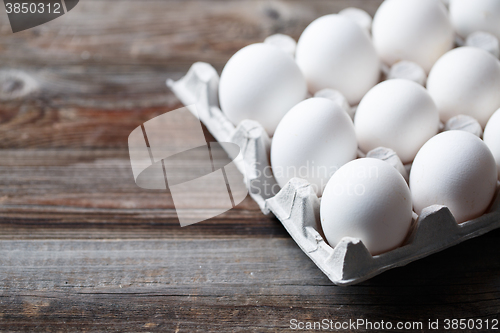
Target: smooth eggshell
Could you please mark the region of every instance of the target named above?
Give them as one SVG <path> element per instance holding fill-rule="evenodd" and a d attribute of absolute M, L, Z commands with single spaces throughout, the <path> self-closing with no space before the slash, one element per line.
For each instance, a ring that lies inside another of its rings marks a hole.
<path fill-rule="evenodd" d="M 427 83 L 427 88 L 438 108 L 443 124 L 453 117 L 461 114 L 468 115 L 478 120 L 483 129 L 491 115 L 500 107 L 500 63 L 493 55 L 481 49 L 470 47 L 461 47 L 448 52 L 439 59 L 430 72 Z"/>
<path fill-rule="evenodd" d="M 490 119 L 485 129 L 484 134 L 484 141 L 489 148 L 493 155 L 496 161 L 498 172 L 498 176 L 500 180 L 500 110 L 499 108 Z"/>
<path fill-rule="evenodd" d="M 454 32 L 448 17 L 446 8 L 440 0 L 386 0 L 381 5 L 374 16 L 372 29 L 373 41 L 378 53 L 383 61 L 390 66 L 402 60 L 408 60 L 417 63 L 428 73 L 435 62 L 445 53 L 452 48 L 454 40 Z"/>
<path fill-rule="evenodd" d="M 322 191 L 332 174 L 343 165 L 356 157 L 357 147 L 356 138 L 353 123 L 349 116 L 337 103 L 325 98 L 311 98 L 300 103 L 289 111 L 280 123 L 272 140 L 271 153 L 271 163 L 274 175 L 278 183 L 282 187 L 291 179 L 295 177 L 305 179 L 311 183 L 315 189 L 317 194 L 321 195 Z"/>
<path fill-rule="evenodd" d="M 221 108 L 230 121 L 236 125 L 246 118 L 259 122 L 266 130 L 268 134 L 272 135 L 283 116 L 295 105 L 304 99 L 307 93 L 307 88 L 305 80 L 299 68 L 291 56 L 273 45 L 259 43 L 247 46 L 236 53 L 228 62 L 222 72 L 219 87 L 219 97 Z"/>
<path fill-rule="evenodd" d="M 348 100 L 351 105 L 357 104 L 366 92 L 378 82 L 380 74 L 380 62 L 367 32 L 351 19 L 341 15 L 333 14 L 318 18 L 305 29 L 298 42 L 296 53 L 296 61 L 303 72 L 308 83 L 309 91 L 313 94 L 323 89 L 328 88 L 340 91 Z"/>
<path fill-rule="evenodd" d="M 407 235 L 412 219 L 412 203 L 411 194 L 407 184 L 399 172 L 386 162 L 377 159 L 363 158 L 351 162 L 345 165 L 334 174 L 326 186 L 320 206 L 320 218 L 323 231 L 330 245 L 334 248 L 344 237 L 360 238 L 373 256 L 393 249 L 401 245 Z"/>
<path fill-rule="evenodd" d="M 420 85 L 412 81 L 401 79 L 394 79 L 380 83 L 369 91 L 359 105 L 355 117 L 355 127 L 360 149 L 366 153 L 378 147 L 385 147 L 394 150 L 404 163 L 411 162 L 423 144 L 438 132 L 439 126 L 439 114 L 436 106 L 426 89 Z"/>
<path fill-rule="evenodd" d="M 453 25 L 458 34 L 464 38 L 473 32 L 480 31 L 492 33 L 500 40 L 500 1 L 496 0 L 451 0 L 449 6 L 450 18 Z"/>
<path fill-rule="evenodd" d="M 481 216 L 486 211 L 492 200 L 496 190 L 498 172 L 494 157 L 484 142 L 476 136 L 468 132 L 455 130 L 444 132 L 434 137 L 425 144 L 415 158 L 410 175 L 410 188 L 412 193 L 414 208 L 417 214 L 421 214 L 423 209 L 432 205 L 443 205 L 448 207 L 458 223 L 464 222 Z"/>

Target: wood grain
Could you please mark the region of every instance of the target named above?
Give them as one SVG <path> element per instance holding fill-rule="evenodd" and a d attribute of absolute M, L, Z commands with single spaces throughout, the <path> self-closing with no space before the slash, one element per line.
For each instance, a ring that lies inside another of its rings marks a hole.
<path fill-rule="evenodd" d="M 5 66 L 24 64 L 30 66 L 54 66 L 99 64 L 99 66 L 107 64 L 125 66 L 146 64 L 166 68 L 180 68 L 187 69 L 193 62 L 202 61 L 209 62 L 219 67 L 223 66 L 230 56 L 243 46 L 260 41 L 273 33 L 286 33 L 297 39 L 305 27 L 316 18 L 326 14 L 335 13 L 344 8 L 354 6 L 361 7 L 373 14 L 382 0 L 337 0 L 333 1 L 317 0 L 300 1 L 236 0 L 238 1 L 218 0 L 111 1 L 107 0 L 82 0 L 70 13 L 39 27 L 12 35 L 5 12 L 1 12 L 0 31 L 0 48 L 2 52 L 0 60 Z"/>
<path fill-rule="evenodd" d="M 234 209 L 208 221 L 180 229 L 171 196 L 167 192 L 142 190 L 134 184 L 127 149 L 127 137 L 134 128 L 156 116 L 179 107 L 180 103 L 164 85 L 167 78 L 180 78 L 194 61 L 210 61 L 219 71 L 232 54 L 240 48 L 278 32 L 298 38 L 302 30 L 315 18 L 351 6 L 361 7 L 373 14 L 382 0 L 301 0 L 279 1 L 240 0 L 134 1 L 82 0 L 70 13 L 46 24 L 20 33 L 12 34 L 4 11 L 0 9 L 0 330 L 12 332 L 42 331 L 73 332 L 92 331 L 225 332 L 289 332 L 290 320 L 354 320 L 362 318 L 374 321 L 424 321 L 429 319 L 464 318 L 500 319 L 500 231 L 495 231 L 404 267 L 392 270 L 359 285 L 348 287 L 335 287 L 300 250 L 275 218 L 263 215 L 249 197 Z"/>
<path fill-rule="evenodd" d="M 497 276 L 500 271 L 498 261 L 491 261 L 500 249 L 498 244 L 499 232 L 495 232 L 404 267 L 393 270 L 360 285 L 346 288 L 334 287 L 290 239 L 279 237 L 256 239 L 215 240 L 211 239 L 183 240 L 167 235 L 150 235 L 148 239 L 138 240 L 33 240 L 1 241 L 0 254 L 2 258 L 2 295 L 0 302 L 2 317 L 0 324 L 4 329 L 24 331 L 38 329 L 72 331 L 90 330 L 109 331 L 139 331 L 146 328 L 158 331 L 196 332 L 233 331 L 253 331 L 264 332 L 287 331 L 291 319 L 308 320 L 320 320 L 327 318 L 340 321 L 360 318 L 398 322 L 406 320 L 423 321 L 439 318 L 498 318 L 500 290 Z"/>

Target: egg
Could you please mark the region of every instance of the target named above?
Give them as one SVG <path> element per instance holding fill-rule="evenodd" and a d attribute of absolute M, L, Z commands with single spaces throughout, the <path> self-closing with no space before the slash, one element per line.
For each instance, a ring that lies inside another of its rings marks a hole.
<path fill-rule="evenodd" d="M 488 122 L 484 132 L 484 141 L 489 148 L 493 155 L 496 161 L 498 172 L 498 176 L 500 180 L 500 108 L 493 115 Z"/>
<path fill-rule="evenodd" d="M 435 64 L 430 73 L 427 82 L 427 88 L 438 108 L 443 124 L 453 117 L 461 114 L 470 116 L 478 120 L 483 129 L 491 115 L 500 107 L 500 64 L 494 56 L 481 49 L 470 47 L 460 47 L 447 53 Z"/>
<path fill-rule="evenodd" d="M 420 215 L 423 209 L 432 205 L 443 205 L 448 207 L 458 223 L 462 223 L 480 216 L 485 212 L 492 200 L 496 190 L 498 172 L 494 157 L 484 142 L 473 134 L 463 131 L 454 130 L 441 133 L 428 141 L 417 154 L 410 173 L 410 187 L 412 194 L 415 212 Z"/>
<path fill-rule="evenodd" d="M 465 38 L 472 33 L 478 31 L 488 32 L 493 34 L 500 40 L 500 1 L 496 0 L 451 0 L 449 5 L 450 19 L 457 33 L 464 38 Z"/>
<path fill-rule="evenodd" d="M 357 151 L 357 146 L 353 123 L 349 116 L 337 103 L 325 98 L 312 98 L 299 103 L 287 113 L 278 126 L 272 141 L 271 150 L 271 164 L 273 173 L 278 183 L 282 188 L 291 179 L 295 177 L 305 179 L 312 185 L 319 197 L 330 177 L 339 168 L 356 157 Z"/>
<path fill-rule="evenodd" d="M 439 115 L 438 110 L 431 97 L 424 87 L 412 81 L 403 79 L 393 79 L 381 83 L 370 90 L 362 100 L 357 109 L 354 120 L 356 133 L 360 149 L 365 153 L 378 147 L 385 147 L 394 150 L 404 163 L 408 163 L 412 161 L 419 150 L 431 137 L 438 133 L 439 127 Z"/>
<path fill-rule="evenodd" d="M 312 22 L 303 32 L 297 44 L 296 60 L 308 83 L 309 91 L 313 94 L 323 89 L 328 88 L 340 91 L 347 99 L 350 105 L 356 105 L 367 91 L 378 82 L 380 74 L 380 63 L 368 33 L 353 20 L 343 15 L 333 14 L 321 17 Z"/>
<path fill-rule="evenodd" d="M 273 45 L 259 43 L 250 45 L 240 50 L 228 61 L 221 74 L 219 88 L 219 98 L 222 111 L 232 123 L 236 125 L 245 119 L 255 120 L 263 126 L 269 135 L 273 134 L 282 117 L 295 105 L 304 99 L 307 93 L 307 85 L 302 73 L 292 57 L 281 49 Z"/>
<path fill-rule="evenodd" d="M 445 53 L 452 48 L 454 41 L 454 32 L 445 7 L 440 0 L 386 0 L 381 5 L 374 16 L 372 28 L 373 41 L 377 51 L 384 63 L 390 66 L 402 60 L 413 61 L 419 65 L 428 73 L 435 62 Z"/>
<path fill-rule="evenodd" d="M 399 247 L 405 239 L 410 227 L 412 219 L 412 204 L 411 193 L 405 180 L 397 170 L 384 161 L 371 158 L 362 158 L 351 162 L 345 165 L 334 174 L 326 186 L 320 206 L 320 218 L 323 231 L 330 246 L 335 247 L 343 237 L 351 237 L 360 239 L 372 255 L 377 255 Z"/>

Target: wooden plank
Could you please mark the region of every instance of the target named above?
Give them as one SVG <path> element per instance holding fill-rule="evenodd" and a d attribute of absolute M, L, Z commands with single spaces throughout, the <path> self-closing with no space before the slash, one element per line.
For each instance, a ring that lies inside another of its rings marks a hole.
<path fill-rule="evenodd" d="M 141 101 L 134 103 L 137 108 L 133 107 L 121 110 L 118 105 L 114 110 L 96 107 L 87 107 L 71 103 L 62 103 L 58 105 L 52 105 L 55 101 L 48 102 L 41 98 L 20 102 L 10 106 L 2 105 L 2 114 L 5 119 L 0 125 L 0 148 L 6 149 L 15 148 L 59 148 L 63 147 L 84 148 L 114 148 L 118 147 L 127 148 L 127 138 L 132 130 L 147 120 L 181 106 L 176 100 L 172 107 L 160 101 L 156 106 L 150 108 L 137 106 Z M 108 97 L 103 103 L 109 102 L 113 98 Z M 166 91 L 162 94 L 168 96 Z"/>
<path fill-rule="evenodd" d="M 182 240 L 158 237 L 145 240 L 79 240 L 4 241 L 0 243 L 0 258 L 2 264 L 0 305 L 2 316 L 0 327 L 9 330 L 58 329 L 70 331 L 93 330 L 136 331 L 149 324 L 154 329 L 171 331 L 178 328 L 180 332 L 246 331 L 251 330 L 265 332 L 286 331 L 292 318 L 300 320 L 345 320 L 361 318 L 386 321 L 415 320 L 425 321 L 436 318 L 498 318 L 500 303 L 499 282 L 500 262 L 491 260 L 500 251 L 498 231 L 401 268 L 393 270 L 360 285 L 351 287 L 334 287 L 290 239 Z"/>
<path fill-rule="evenodd" d="M 383 0 L 346 0 L 326 1 L 322 0 L 286 1 L 243 0 L 235 1 L 218 0 L 156 1 L 152 0 L 128 1 L 87 0 L 82 1 L 69 13 L 44 25 L 12 35 L 5 12 L 0 13 L 0 61 L 3 66 L 59 66 L 79 64 L 121 65 L 144 64 L 185 70 L 192 63 L 198 61 L 210 62 L 220 67 L 239 49 L 249 44 L 262 41 L 266 37 L 275 33 L 285 33 L 297 38 L 307 25 L 316 18 L 326 14 L 335 13 L 344 8 L 352 6 L 362 7 L 372 14 Z"/>

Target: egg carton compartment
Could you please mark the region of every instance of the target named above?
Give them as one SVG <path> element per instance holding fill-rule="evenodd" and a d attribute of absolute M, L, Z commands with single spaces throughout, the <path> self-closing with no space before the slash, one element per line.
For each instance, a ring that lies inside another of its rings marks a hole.
<path fill-rule="evenodd" d="M 437 205 L 426 208 L 419 217 L 415 215 L 408 235 L 402 246 L 383 254 L 372 256 L 360 239 L 345 237 L 334 249 L 327 243 L 322 234 L 319 216 L 320 200 L 308 182 L 298 178 L 292 179 L 280 190 L 272 174 L 269 163 L 270 139 L 263 127 L 255 121 L 245 120 L 235 127 L 224 115 L 218 105 L 218 88 L 219 76 L 211 65 L 199 62 L 194 64 L 183 78 L 177 81 L 167 80 L 167 85 L 181 101 L 196 114 L 191 106 L 196 106 L 197 115 L 218 142 L 233 142 L 241 148 L 240 157 L 235 162 L 243 176 L 250 195 L 257 203 L 264 214 L 273 214 L 277 217 L 300 248 L 325 274 L 335 285 L 352 285 L 366 280 L 392 268 L 399 267 L 500 227 L 500 201 L 499 186 L 494 200 L 487 213 L 479 218 L 458 225 L 447 207 Z M 379 158 L 391 159 L 390 152 L 382 151 Z M 393 165 L 398 165 L 396 160 Z"/>

